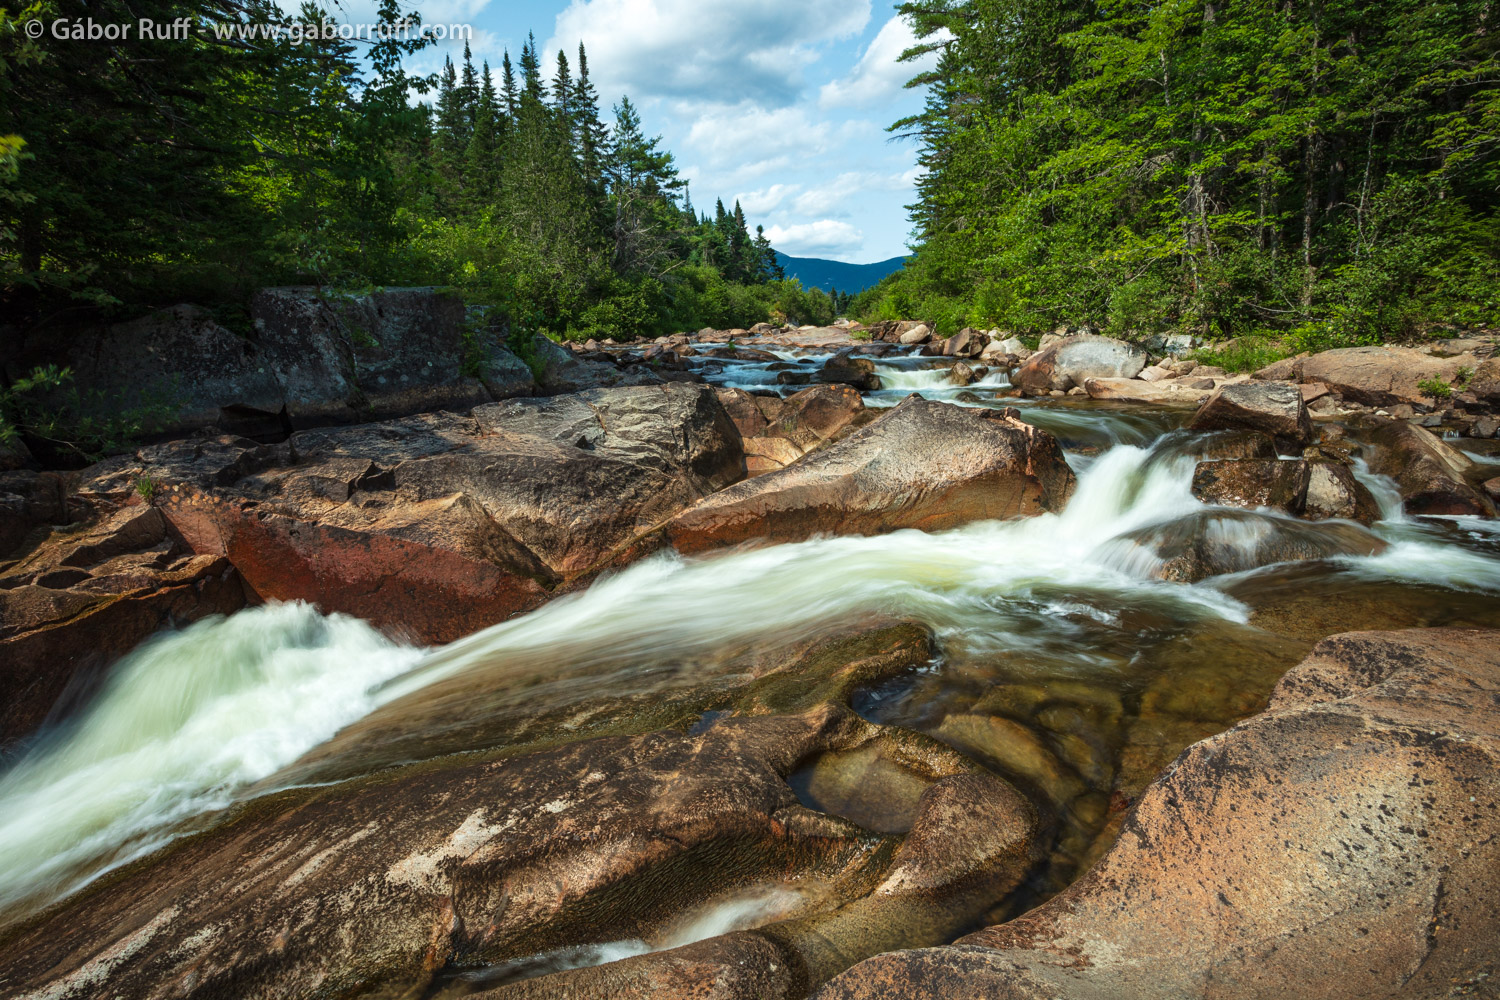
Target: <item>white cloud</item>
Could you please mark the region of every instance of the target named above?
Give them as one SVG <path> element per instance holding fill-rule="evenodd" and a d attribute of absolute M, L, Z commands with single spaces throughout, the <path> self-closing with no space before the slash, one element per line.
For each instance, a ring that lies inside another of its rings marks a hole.
<path fill-rule="evenodd" d="M 686 144 L 704 163 L 715 168 L 736 167 L 737 171 L 751 176 L 819 155 L 841 146 L 850 146 L 864 139 L 871 127 L 868 122 L 848 121 L 838 123 L 814 119 L 804 106 L 766 108 L 748 102 L 735 105 L 678 105 L 674 111 L 678 118 L 692 120 Z"/>
<path fill-rule="evenodd" d="M 844 106 L 865 107 L 887 103 L 902 91 L 908 80 L 935 67 L 938 54 L 930 53 L 913 62 L 903 63 L 897 61 L 902 52 L 917 44 L 918 40 L 909 22 L 899 15 L 887 21 L 848 76 L 826 84 L 820 89 L 819 104 L 825 109 Z"/>
<path fill-rule="evenodd" d="M 871 16 L 871 0 L 574 0 L 557 17 L 553 36 L 543 47 L 549 55 L 561 48 L 572 54 L 581 39 L 588 51 L 591 70 L 605 94 L 628 93 L 632 98 L 713 96 L 730 103 L 746 99 L 779 106 L 793 102 L 802 88 L 802 67 L 815 60 L 820 44 L 861 34 Z"/>
<path fill-rule="evenodd" d="M 758 215 L 770 212 L 779 207 L 800 189 L 800 184 L 774 184 L 767 188 L 737 194 L 735 198 L 746 212 L 753 215 Z"/>
<path fill-rule="evenodd" d="M 863 247 L 864 233 L 848 223 L 829 219 L 814 222 L 787 226 L 773 225 L 767 229 L 766 235 L 777 249 L 792 256 L 809 256 L 843 258 L 850 256 Z"/>

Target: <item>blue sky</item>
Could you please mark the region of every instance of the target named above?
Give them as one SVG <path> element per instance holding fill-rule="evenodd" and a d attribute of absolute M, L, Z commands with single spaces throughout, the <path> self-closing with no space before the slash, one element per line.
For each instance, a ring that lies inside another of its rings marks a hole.
<path fill-rule="evenodd" d="M 715 197 L 741 201 L 751 226 L 764 224 L 776 247 L 786 253 L 864 263 L 905 254 L 910 226 L 904 206 L 912 201 L 918 154 L 910 141 L 891 142 L 885 126 L 921 107 L 921 92 L 901 88 L 916 70 L 895 58 L 912 40 L 910 28 L 879 0 L 534 0 L 412 0 L 426 22 L 472 24 L 474 62 L 488 59 L 495 75 L 506 48 L 516 60 L 528 30 L 535 32 L 549 78 L 560 47 L 573 63 L 580 39 L 587 45 L 591 73 L 608 105 L 627 93 L 640 108 L 647 129 L 674 152 L 697 207 L 711 212 Z M 416 56 L 411 69 L 424 71 L 441 65 L 442 50 L 429 49 Z M 365 4 L 353 3 L 343 8 L 353 20 Z"/>

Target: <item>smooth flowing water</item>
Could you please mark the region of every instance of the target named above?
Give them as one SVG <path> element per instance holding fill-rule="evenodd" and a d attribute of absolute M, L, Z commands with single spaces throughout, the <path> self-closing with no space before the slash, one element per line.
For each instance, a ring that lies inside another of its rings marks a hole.
<path fill-rule="evenodd" d="M 590 700 L 660 692 L 691 684 L 704 659 L 766 641 L 793 642 L 876 617 L 920 621 L 935 630 L 943 656 L 925 669 L 857 695 L 854 707 L 869 718 L 928 732 L 1032 787 L 1063 814 L 1052 889 L 1095 852 L 1111 796 L 1135 790 L 1184 745 L 1259 709 L 1273 680 L 1320 636 L 1353 628 L 1443 624 L 1500 625 L 1500 534 L 1490 522 L 1406 519 L 1389 485 L 1360 471 L 1383 502 L 1387 518 L 1375 527 L 1383 552 L 1262 568 L 1185 585 L 1155 578 L 1163 559 L 1150 542 L 1152 530 L 1204 514 L 1189 488 L 1197 452 L 1178 415 L 1067 402 L 1024 406 L 1023 417 L 1058 433 L 1080 478 L 1066 511 L 1024 520 L 980 523 L 948 532 L 820 539 L 691 559 L 662 554 L 597 582 L 591 588 L 441 648 L 425 650 L 395 644 L 361 622 L 301 605 L 270 605 L 159 636 L 117 664 L 90 707 L 40 739 L 0 777 L 0 922 L 11 921 L 178 837 L 211 824 L 235 803 L 291 786 L 330 781 L 448 753 L 514 745 L 517 719 L 565 719 Z M 1246 546 L 1282 532 L 1326 530 L 1270 513 L 1240 515 Z M 896 366 L 910 382 L 888 390 L 950 396 L 942 371 L 910 359 Z M 737 926 L 780 903 L 704 914 L 702 927 Z M 1022 760 L 1013 748 L 1029 739 L 1042 750 Z M 625 954 L 656 946 L 630 940 L 613 949 Z M 543 962 L 560 968 L 574 958 L 556 954 Z"/>

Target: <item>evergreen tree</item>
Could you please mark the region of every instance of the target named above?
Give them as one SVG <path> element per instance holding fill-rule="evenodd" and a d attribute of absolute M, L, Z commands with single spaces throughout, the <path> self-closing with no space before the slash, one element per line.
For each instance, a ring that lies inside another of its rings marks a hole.
<path fill-rule="evenodd" d="M 474 124 L 466 154 L 465 171 L 468 182 L 468 195 L 472 206 L 478 211 L 493 203 L 498 192 L 501 164 L 499 157 L 501 136 L 499 117 L 501 111 L 488 64 L 484 62 L 475 111 Z"/>
<path fill-rule="evenodd" d="M 573 133 L 576 139 L 580 163 L 585 178 L 591 185 L 602 186 L 603 159 L 609 140 L 609 133 L 600 116 L 599 97 L 590 77 L 586 52 L 581 41 L 578 52 L 578 78 L 573 93 Z"/>
<path fill-rule="evenodd" d="M 559 51 L 557 55 L 557 66 L 552 85 L 552 107 L 560 139 L 570 151 L 574 149 L 573 88 L 568 61 L 565 52 Z"/>
<path fill-rule="evenodd" d="M 507 50 L 503 53 L 502 70 L 502 93 L 506 115 L 513 120 L 518 114 L 518 92 L 512 64 Z"/>

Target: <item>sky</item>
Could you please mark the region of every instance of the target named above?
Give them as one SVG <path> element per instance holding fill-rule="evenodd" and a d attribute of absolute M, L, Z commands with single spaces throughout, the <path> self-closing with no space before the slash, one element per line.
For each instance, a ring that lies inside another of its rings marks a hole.
<path fill-rule="evenodd" d="M 922 107 L 922 91 L 903 89 L 903 83 L 925 66 L 895 61 L 914 40 L 909 26 L 880 0 L 409 0 L 428 24 L 469 23 L 475 64 L 487 59 L 497 80 L 502 53 L 508 49 L 516 62 L 528 31 L 535 33 L 549 80 L 560 48 L 566 52 L 575 72 L 578 43 L 586 44 L 591 74 L 607 107 L 626 94 L 639 107 L 647 134 L 659 134 L 688 181 L 695 208 L 712 214 L 715 198 L 741 202 L 751 229 L 763 224 L 774 246 L 786 254 L 868 263 L 906 254 L 911 226 L 904 206 L 913 201 L 918 149 L 908 140 L 892 140 L 885 127 Z M 462 53 L 462 42 L 427 49 L 413 57 L 408 69 L 422 73 L 440 67 L 444 53 Z M 351 20 L 363 4 L 345 8 Z"/>

